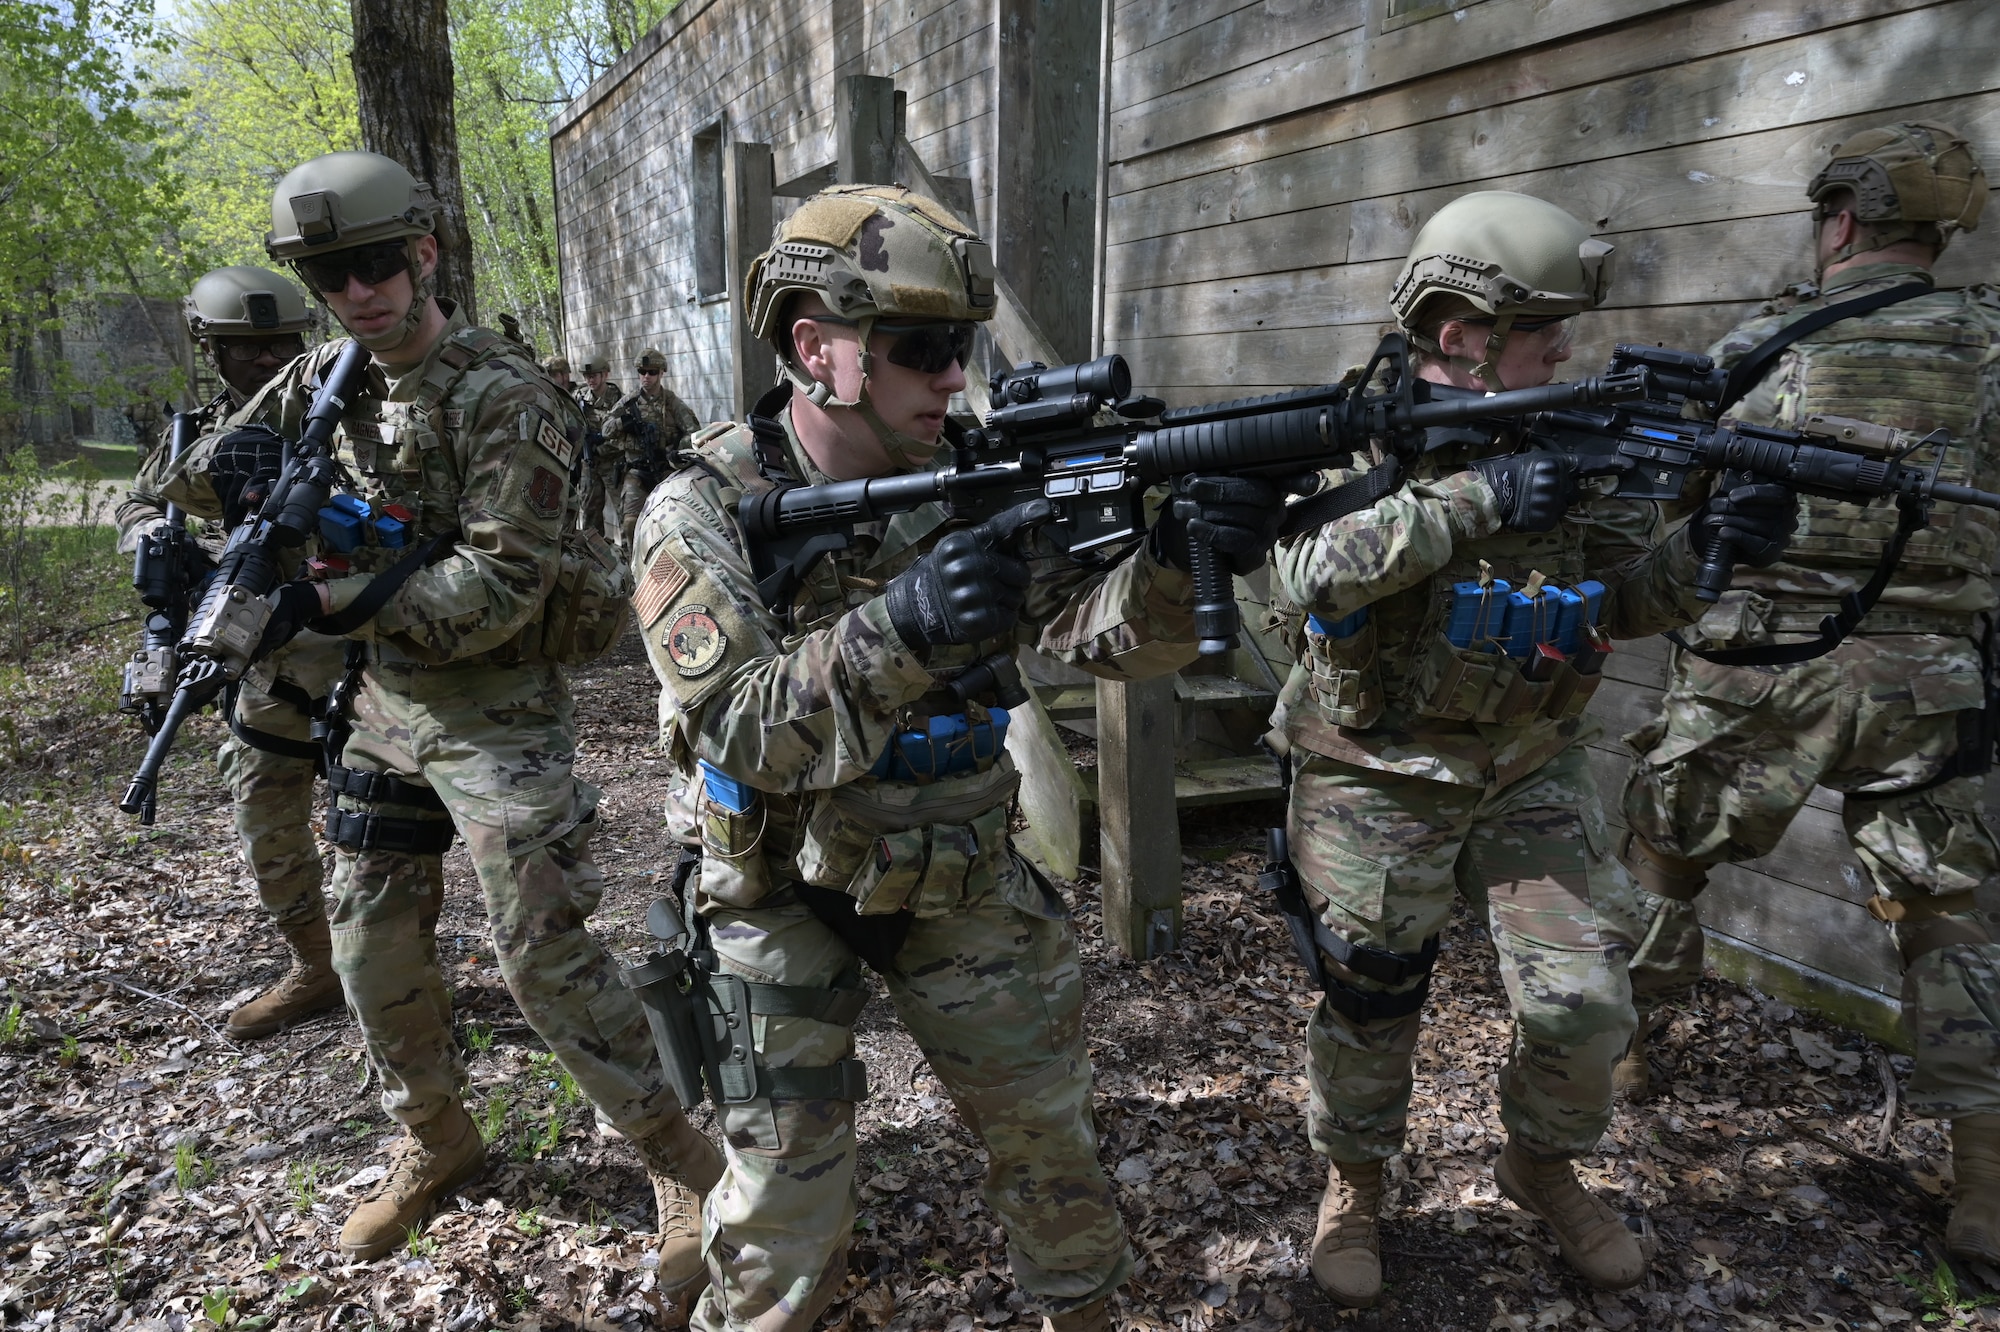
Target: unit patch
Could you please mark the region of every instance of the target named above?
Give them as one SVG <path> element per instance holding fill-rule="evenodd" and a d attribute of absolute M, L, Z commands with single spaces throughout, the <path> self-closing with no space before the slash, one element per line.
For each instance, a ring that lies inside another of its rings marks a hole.
<path fill-rule="evenodd" d="M 465 422 L 465 409 L 445 409 L 442 414 L 445 427 L 452 430 L 463 429 Z"/>
<path fill-rule="evenodd" d="M 692 578 L 690 572 L 677 561 L 669 548 L 663 547 L 646 572 L 632 600 L 642 628 L 649 628 L 665 613 L 672 601 Z"/>
<path fill-rule="evenodd" d="M 678 671 L 685 677 L 694 678 L 704 675 L 723 661 L 728 638 L 706 605 L 690 605 L 681 609 L 670 622 L 662 637 L 662 645 Z"/>
<path fill-rule="evenodd" d="M 545 420 L 541 424 L 537 440 L 566 470 L 571 466 L 575 445 L 569 438 L 552 423 Z"/>
<path fill-rule="evenodd" d="M 526 486 L 526 499 L 533 512 L 545 519 L 552 519 L 561 515 L 565 489 L 564 478 L 546 467 L 536 466 Z"/>

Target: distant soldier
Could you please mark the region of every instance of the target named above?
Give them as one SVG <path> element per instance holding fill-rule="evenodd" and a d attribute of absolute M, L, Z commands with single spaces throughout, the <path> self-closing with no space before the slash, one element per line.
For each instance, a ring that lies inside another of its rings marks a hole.
<path fill-rule="evenodd" d="M 566 357 L 559 355 L 552 355 L 543 362 L 543 367 L 553 382 L 560 388 L 574 396 L 578 390 L 571 376 L 570 365 Z"/>
<path fill-rule="evenodd" d="M 690 436 L 700 429 L 700 422 L 690 408 L 662 383 L 666 359 L 661 351 L 649 347 L 637 361 L 640 388 L 623 398 L 612 411 L 607 438 L 622 451 L 622 473 L 618 490 L 620 517 L 620 549 L 631 554 L 633 533 L 648 494 L 667 473 L 671 456 L 680 450 Z"/>
<path fill-rule="evenodd" d="M 342 991 L 330 959 L 330 938 L 322 884 L 324 868 L 311 824 L 313 787 L 319 751 L 309 732 L 313 713 L 342 667 L 340 640 L 308 632 L 253 667 L 239 686 L 230 720 L 231 735 L 218 752 L 218 765 L 231 791 L 240 851 L 255 881 L 261 905 L 282 934 L 292 956 L 291 968 L 275 985 L 229 1013 L 226 1031 L 235 1039 L 268 1036 L 301 1019 L 342 1005 Z M 198 281 L 183 305 L 188 332 L 224 384 L 222 392 L 195 413 L 196 435 L 207 433 L 244 404 L 305 350 L 304 336 L 315 324 L 300 290 L 278 273 L 248 265 L 213 270 Z M 170 451 L 162 445 L 144 461 L 128 498 L 117 510 L 122 548 L 135 548 L 141 536 L 167 520 L 161 487 L 169 483 Z M 174 497 L 211 526 L 210 555 L 219 552 L 224 528 L 241 520 L 246 505 L 240 493 L 212 506 L 177 491 Z"/>
<path fill-rule="evenodd" d="M 622 453 L 605 435 L 608 419 L 623 395 L 618 385 L 608 380 L 608 359 L 598 353 L 583 361 L 584 385 L 574 391 L 586 418 L 586 444 L 590 458 L 585 477 L 581 508 L 584 523 L 609 538 L 617 532 L 617 518 L 607 513 L 607 504 L 616 504 L 622 475 Z"/>
<path fill-rule="evenodd" d="M 1940 503 L 1903 549 L 1876 606 L 1833 652 L 1798 664 L 1713 662 L 1676 650 L 1661 719 L 1627 739 L 1641 756 L 1624 797 L 1630 836 L 1622 855 L 1648 893 L 1650 929 L 1630 968 L 1641 1023 L 1616 1077 L 1628 1097 L 1649 1090 L 1645 1037 L 1653 1010 L 1701 977 L 1704 942 L 1693 904 L 1712 866 L 1770 855 L 1816 785 L 1841 792 L 1844 830 L 1875 891 L 1867 909 L 1890 927 L 1903 967 L 1902 1011 L 1916 1040 L 1909 1109 L 1952 1121 L 1957 1206 L 1945 1234 L 1953 1255 L 2000 1264 L 2000 942 L 1974 894 L 2000 880 L 2000 848 L 1982 806 L 1996 720 L 1990 698 L 2000 519 L 1983 509 Z M 1967 140 L 1946 125 L 1914 121 L 1866 131 L 1841 144 L 1806 190 L 1815 205 L 1817 284 L 1794 287 L 1711 349 L 1743 394 L 1724 408 L 1750 424 L 1796 428 L 1815 415 L 1851 417 L 1920 432 L 1948 431 L 1943 480 L 2000 489 L 2000 295 L 1991 286 L 1936 292 L 1931 268 L 1954 233 L 1975 227 L 1987 195 L 1986 179 Z M 1732 589 L 1700 623 L 1703 649 L 1759 648 L 1810 631 L 1873 578 L 1896 539 L 1897 508 L 1811 499 L 1783 561 L 1761 570 L 1739 566 Z"/>
<path fill-rule="evenodd" d="M 159 404 L 147 396 L 134 401 L 123 409 L 122 415 L 133 432 L 138 456 L 143 459 L 154 450 L 160 439 L 162 427 L 168 415 Z"/>

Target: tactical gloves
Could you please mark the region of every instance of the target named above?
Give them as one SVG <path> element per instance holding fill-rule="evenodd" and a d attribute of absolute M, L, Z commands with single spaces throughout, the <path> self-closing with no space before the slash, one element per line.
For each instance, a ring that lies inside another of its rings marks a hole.
<path fill-rule="evenodd" d="M 1046 500 L 1011 509 L 976 528 L 949 533 L 919 560 L 890 581 L 884 593 L 888 614 L 898 635 L 912 648 L 978 642 L 1008 633 L 1016 623 L 1031 578 L 1027 564 L 1005 548 L 1013 533 L 1026 522 L 1047 512 Z"/>
<path fill-rule="evenodd" d="M 283 584 L 266 598 L 273 606 L 272 614 L 252 656 L 252 661 L 261 661 L 280 649 L 308 627 L 310 621 L 321 617 L 323 613 L 318 583 L 301 580 Z"/>
<path fill-rule="evenodd" d="M 1782 556 L 1797 522 L 1797 494 L 1786 487 L 1771 483 L 1743 484 L 1709 498 L 1690 522 L 1691 534 L 1699 534 L 1698 545 L 1718 535 L 1728 543 L 1734 562 L 1756 568 L 1768 567 Z"/>
<path fill-rule="evenodd" d="M 1496 494 L 1503 530 L 1532 533 L 1551 531 L 1559 524 L 1576 491 L 1572 468 L 1565 459 L 1551 452 L 1527 452 L 1475 460 L 1471 465 Z"/>
<path fill-rule="evenodd" d="M 251 508 L 261 503 L 270 482 L 279 476 L 286 445 L 284 438 L 264 425 L 247 425 L 232 431 L 218 439 L 212 449 L 208 469 L 211 485 L 223 508 L 226 523 L 232 528 L 240 524 Z"/>
<path fill-rule="evenodd" d="M 1285 518 L 1285 487 L 1263 480 L 1233 476 L 1194 476 L 1183 478 L 1161 511 L 1152 531 L 1154 553 L 1162 562 L 1185 571 L 1191 569 L 1190 546 L 1204 541 L 1212 548 L 1220 565 L 1238 576 L 1254 572 L 1265 560 Z"/>

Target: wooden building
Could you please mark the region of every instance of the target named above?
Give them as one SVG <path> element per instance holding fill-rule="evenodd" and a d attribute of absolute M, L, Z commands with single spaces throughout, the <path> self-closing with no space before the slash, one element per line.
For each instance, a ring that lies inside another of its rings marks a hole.
<path fill-rule="evenodd" d="M 687 0 L 554 123 L 553 136 L 569 352 L 609 351 L 622 369 L 648 343 L 668 350 L 674 384 L 704 416 L 730 413 L 748 377 L 770 374 L 732 330 L 729 263 L 763 248 L 769 216 L 729 220 L 731 144 L 769 145 L 776 208 L 827 178 L 838 147 L 836 91 L 844 74 L 886 76 L 906 95 L 907 150 L 997 242 L 1000 270 L 1066 356 L 1099 347 L 1128 355 L 1141 388 L 1182 403 L 1324 381 L 1365 357 L 1387 317 L 1387 292 L 1416 228 L 1446 200 L 1474 188 L 1520 189 L 1562 203 L 1618 247 L 1610 308 L 1583 323 L 1574 368 L 1581 374 L 1621 339 L 1701 348 L 1784 284 L 1810 277 L 1805 182 L 1841 137 L 1885 119 L 1940 119 L 1961 127 L 2000 166 L 2000 7 L 1980 0 L 1821 0 L 1807 6 L 1748 0 L 1122 0 L 980 0 Z M 1864 882 L 1839 837 L 1838 797 L 1822 792 L 1768 863 L 1720 872 L 1701 906 L 1722 970 L 1799 997 L 1878 1035 L 1892 1034 L 1896 967 L 1884 933 L 1863 912 Z M 1652 644 L 1615 654 L 1614 684 L 1597 695 L 1607 734 L 1597 752 L 1613 805 L 1627 759 L 1615 740 L 1651 710 L 1665 660 Z M 2000 272 L 2000 211 L 1946 254 L 1940 279 L 1958 285 Z"/>

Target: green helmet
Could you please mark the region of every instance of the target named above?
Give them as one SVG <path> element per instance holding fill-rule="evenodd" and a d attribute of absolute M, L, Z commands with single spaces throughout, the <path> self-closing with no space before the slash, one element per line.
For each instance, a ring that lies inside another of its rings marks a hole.
<path fill-rule="evenodd" d="M 571 372 L 570 363 L 565 356 L 559 354 L 550 356 L 543 361 L 543 369 L 553 375 L 559 374 L 566 375 Z"/>
<path fill-rule="evenodd" d="M 666 358 L 663 352 L 656 348 L 648 348 L 643 351 L 636 361 L 635 368 L 638 373 L 655 373 L 664 374 L 666 367 Z"/>
<path fill-rule="evenodd" d="M 786 355 L 781 357 L 787 376 L 819 407 L 858 409 L 890 453 L 908 464 L 922 463 L 936 447 L 887 428 L 868 398 L 868 378 L 874 369 L 868 338 L 877 320 L 898 318 L 959 321 L 989 321 L 996 307 L 993 258 L 989 245 L 940 204 L 900 186 L 857 184 L 830 187 L 809 198 L 783 225 L 773 247 L 753 261 L 746 283 L 751 295 L 750 323 L 753 336 L 773 340 L 783 352 L 789 344 L 778 336 L 788 298 L 805 293 L 817 294 L 835 316 L 859 326 L 862 386 L 857 400 L 841 402 Z"/>
<path fill-rule="evenodd" d="M 1948 125 L 1921 121 L 1896 123 L 1855 134 L 1835 148 L 1827 165 L 1810 181 L 1806 192 L 1815 204 L 1815 223 L 1825 220 L 1827 196 L 1841 190 L 1852 192 L 1856 219 L 1867 225 L 1868 234 L 1828 258 L 1829 263 L 1900 241 L 1914 240 L 1933 245 L 1941 252 L 1956 232 L 1975 230 L 1987 196 L 1986 178 L 1970 142 Z"/>
<path fill-rule="evenodd" d="M 581 373 L 586 375 L 597 374 L 609 374 L 609 361 L 602 353 L 589 356 L 582 362 Z"/>
<path fill-rule="evenodd" d="M 441 208 L 433 192 L 392 159 L 368 152 L 335 152 L 315 158 L 290 171 L 275 188 L 272 205 L 272 229 L 264 243 L 269 256 L 290 262 L 399 239 L 405 244 L 414 295 L 406 316 L 389 330 L 356 340 L 373 352 L 389 352 L 401 346 L 420 325 L 434 291 L 435 273 L 424 275 L 417 251 L 417 238 L 433 234 Z"/>
<path fill-rule="evenodd" d="M 191 340 L 199 342 L 212 337 L 254 337 L 290 333 L 304 334 L 312 330 L 317 322 L 298 288 L 278 272 L 240 264 L 213 270 L 199 279 L 181 304 Z"/>

